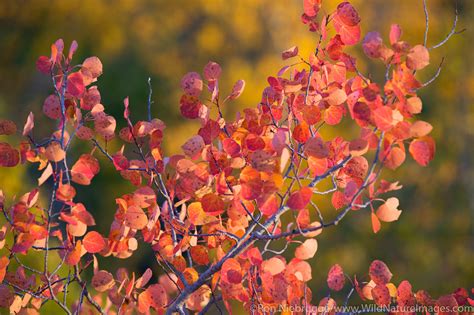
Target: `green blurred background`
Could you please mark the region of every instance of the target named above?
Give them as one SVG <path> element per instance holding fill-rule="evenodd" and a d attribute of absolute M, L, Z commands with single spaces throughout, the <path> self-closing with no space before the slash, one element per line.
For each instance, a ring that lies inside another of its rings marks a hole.
<path fill-rule="evenodd" d="M 64 38 L 67 47 L 74 38 L 80 43 L 76 60 L 79 64 L 86 56 L 97 55 L 104 63 L 104 72 L 98 83 L 106 110 L 117 117 L 121 116 L 123 98 L 130 95 L 133 119 L 144 118 L 148 91 L 146 78 L 151 77 L 154 91 L 153 115 L 167 122 L 164 145 L 167 153 L 176 152 L 185 139 L 196 132 L 196 126 L 179 116 L 179 80 L 188 71 L 200 71 L 209 60 L 219 62 L 223 68 L 221 91 L 229 91 L 236 79 L 244 79 L 247 83 L 245 92 L 239 100 L 225 107 L 225 117 L 232 117 L 239 109 L 256 105 L 269 75 L 274 75 L 282 65 L 279 53 L 290 46 L 298 45 L 303 56 L 307 56 L 315 45 L 316 35 L 307 31 L 300 21 L 302 0 L 166 0 L 150 1 L 116 0 L 112 1 L 74 0 L 0 0 L 0 117 L 14 119 L 21 127 L 31 110 L 39 117 L 43 100 L 51 91 L 50 81 L 35 70 L 35 61 L 39 55 L 48 54 L 50 45 L 58 38 Z M 425 104 L 421 118 L 432 123 L 437 144 L 436 158 L 427 168 L 421 168 L 409 158 L 406 165 L 386 176 L 401 181 L 405 188 L 396 194 L 404 211 L 399 221 L 383 225 L 381 232 L 375 235 L 371 231 L 369 215 L 365 212 L 353 213 L 336 228 L 326 230 L 319 238 L 319 251 L 312 261 L 313 275 L 312 287 L 320 300 L 326 293 L 325 275 L 332 264 L 340 263 L 348 274 L 365 274 L 371 259 L 385 259 L 395 276 L 395 283 L 408 278 L 416 289 L 423 288 L 436 296 L 462 286 L 472 288 L 474 284 L 474 165 L 474 118 L 473 33 L 474 1 L 457 1 L 460 14 L 459 29 L 467 28 L 466 32 L 455 36 L 444 46 L 431 53 L 432 66 L 419 73 L 421 81 L 427 80 L 435 73 L 442 56 L 447 57 L 441 75 L 432 85 L 420 92 Z M 402 38 L 413 44 L 422 42 L 424 29 L 422 1 L 353 0 L 361 16 L 363 34 L 373 30 L 379 30 L 387 41 L 391 22 L 401 24 L 403 31 Z M 79 189 L 79 196 L 98 220 L 98 230 L 107 233 L 115 210 L 114 198 L 132 189 L 105 163 L 101 163 L 103 171 L 92 186 Z M 454 16 L 455 1 L 428 0 L 430 27 L 428 45 L 434 45 L 449 32 Z M 27 173 L 19 169 L 0 169 L 0 188 L 9 196 L 26 192 L 33 184 L 38 172 L 31 167 Z M 142 254 L 126 260 L 104 259 L 114 266 L 127 266 L 133 270 L 143 270 L 148 266 L 158 269 L 149 249 L 142 249 Z M 376 80 L 383 71 L 382 65 L 367 62 L 359 46 L 350 50 L 358 57 L 358 66 L 363 73 L 373 73 Z M 37 118 L 36 137 L 46 136 L 53 125 L 51 121 Z M 322 1 L 327 13 L 337 6 L 337 1 Z M 326 213 L 335 211 L 326 206 Z"/>

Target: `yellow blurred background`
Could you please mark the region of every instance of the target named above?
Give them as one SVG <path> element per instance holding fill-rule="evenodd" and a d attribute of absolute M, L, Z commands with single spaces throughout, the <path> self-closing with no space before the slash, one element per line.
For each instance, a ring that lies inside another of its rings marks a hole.
<path fill-rule="evenodd" d="M 248 84 L 241 98 L 224 109 L 226 117 L 233 117 L 239 109 L 256 105 L 269 75 L 274 75 L 283 64 L 279 54 L 288 47 L 298 45 L 303 56 L 307 56 L 317 42 L 316 34 L 308 32 L 300 20 L 302 0 L 157 0 L 153 1 L 123 0 L 106 1 L 88 0 L 1 0 L 0 5 L 0 117 L 14 119 L 21 127 L 30 111 L 40 116 L 43 99 L 52 91 L 49 79 L 35 71 L 35 62 L 38 55 L 49 54 L 49 46 L 58 38 L 63 38 L 67 46 L 74 38 L 80 44 L 76 59 L 79 64 L 86 56 L 97 55 L 104 63 L 104 72 L 98 83 L 106 110 L 119 118 L 122 114 L 122 99 L 130 95 L 133 119 L 145 118 L 146 102 L 148 94 L 147 79 L 151 76 L 154 93 L 153 115 L 167 122 L 164 146 L 167 153 L 176 152 L 184 140 L 196 132 L 196 125 L 179 117 L 179 80 L 188 71 L 201 71 L 209 59 L 220 63 L 223 68 L 221 91 L 229 91 L 236 79 L 244 79 Z M 424 288 L 436 296 L 462 286 L 471 288 L 474 283 L 474 148 L 474 116 L 473 35 L 474 1 L 457 1 L 460 17 L 458 29 L 467 28 L 462 34 L 454 36 L 448 43 L 431 54 L 431 66 L 419 73 L 420 80 L 425 81 L 434 74 L 442 57 L 446 58 L 440 77 L 420 94 L 424 101 L 424 110 L 420 117 L 432 123 L 437 144 L 437 153 L 434 161 L 426 168 L 421 168 L 410 159 L 403 167 L 386 175 L 401 181 L 405 188 L 396 194 L 404 211 L 399 221 L 384 225 L 380 233 L 373 235 L 367 213 L 355 212 L 335 228 L 328 229 L 320 236 L 318 253 L 312 261 L 313 275 L 312 287 L 318 300 L 327 294 L 325 280 L 328 269 L 335 263 L 340 263 L 348 274 L 366 274 L 371 259 L 383 259 L 395 275 L 394 282 L 409 278 L 415 289 Z M 356 0 L 350 2 L 359 10 L 363 34 L 375 30 L 380 31 L 387 42 L 390 23 L 399 23 L 404 31 L 401 38 L 413 44 L 422 42 L 425 23 L 421 0 Z M 114 198 L 131 189 L 127 184 L 118 184 L 120 177 L 102 162 L 103 173 L 95 180 L 95 186 L 80 188 L 78 194 L 97 218 L 99 231 L 107 233 L 115 208 Z M 454 16 L 455 0 L 428 0 L 430 23 L 428 46 L 434 45 L 449 32 Z M 8 196 L 25 191 L 32 187 L 37 172 L 33 168 L 26 171 L 0 169 L 0 187 Z M 142 254 L 125 261 L 106 258 L 109 264 L 142 270 L 151 265 L 158 271 L 148 248 Z M 358 66 L 363 73 L 372 73 L 375 80 L 384 72 L 381 64 L 367 63 L 359 45 L 350 50 L 358 57 Z M 52 122 L 38 118 L 35 135 L 47 134 Z M 329 14 L 337 5 L 337 1 L 323 1 L 324 10 Z M 322 211 L 335 211 L 328 207 Z"/>

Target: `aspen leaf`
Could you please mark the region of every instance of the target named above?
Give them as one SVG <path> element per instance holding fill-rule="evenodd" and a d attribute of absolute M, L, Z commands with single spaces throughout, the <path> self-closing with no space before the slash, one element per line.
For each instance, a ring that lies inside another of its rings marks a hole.
<path fill-rule="evenodd" d="M 413 137 L 417 138 L 422 137 L 427 135 L 431 132 L 433 128 L 432 125 L 427 122 L 419 120 L 418 120 L 411 125 L 410 130 L 410 136 Z"/>
<path fill-rule="evenodd" d="M 415 297 L 412 291 L 412 287 L 410 283 L 406 280 L 403 280 L 399 285 L 397 291 L 396 289 L 397 304 L 401 306 L 411 306 L 415 305 L 416 302 Z"/>
<path fill-rule="evenodd" d="M 306 122 L 302 122 L 296 126 L 293 131 L 293 133 L 292 135 L 295 140 L 301 143 L 305 143 L 310 137 L 310 134 L 309 127 Z"/>
<path fill-rule="evenodd" d="M 206 247 L 201 245 L 191 246 L 190 250 L 191 258 L 192 256 L 194 262 L 201 265 L 205 265 L 209 264 L 209 260 L 208 251 Z"/>
<path fill-rule="evenodd" d="M 106 242 L 102 235 L 95 231 L 89 231 L 84 237 L 82 241 L 84 247 L 87 252 L 92 253 L 97 253 L 101 251 L 105 248 L 106 244 Z"/>
<path fill-rule="evenodd" d="M 352 156 L 359 156 L 363 155 L 367 152 L 369 148 L 369 144 L 367 140 L 360 138 L 358 139 L 352 140 L 349 144 L 349 150 Z"/>
<path fill-rule="evenodd" d="M 390 44 L 393 45 L 397 42 L 398 42 L 401 36 L 402 32 L 400 25 L 396 24 L 392 24 L 390 30 L 389 36 Z"/>
<path fill-rule="evenodd" d="M 95 175 L 99 174 L 100 168 L 99 163 L 96 158 L 89 154 L 83 154 L 76 162 L 71 169 L 72 181 L 79 184 L 84 185 L 90 185 L 91 181 Z"/>
<path fill-rule="evenodd" d="M 0 119 L 0 135 L 11 135 L 16 133 L 17 129 L 17 128 L 14 122 L 10 120 L 4 119 Z"/>
<path fill-rule="evenodd" d="M 61 112 L 61 105 L 59 99 L 57 95 L 49 95 L 45 100 L 43 104 L 43 111 L 46 116 L 52 119 L 57 119 L 61 118 L 62 113 Z"/>
<path fill-rule="evenodd" d="M 82 97 L 85 91 L 85 86 L 83 76 L 80 72 L 74 72 L 67 77 L 67 92 L 73 96 L 73 97 L 78 98 Z"/>
<path fill-rule="evenodd" d="M 204 211 L 205 212 L 210 215 L 217 215 L 223 213 L 225 209 L 224 210 L 225 205 L 222 199 L 217 195 L 212 193 L 208 193 L 201 198 L 201 201 L 202 207 Z"/>
<path fill-rule="evenodd" d="M 378 108 L 373 112 L 375 123 L 378 128 L 383 131 L 389 131 L 393 126 L 393 122 L 392 109 L 387 106 L 383 106 Z"/>
<path fill-rule="evenodd" d="M 408 68 L 415 70 L 420 70 L 427 66 L 429 63 L 429 54 L 428 50 L 425 46 L 421 45 L 415 45 L 410 51 L 407 56 L 406 65 L 407 63 Z"/>
<path fill-rule="evenodd" d="M 186 143 L 181 147 L 184 153 L 188 156 L 192 158 L 196 158 L 201 152 L 205 145 L 203 138 L 199 135 L 196 135 L 186 141 Z"/>
<path fill-rule="evenodd" d="M 92 283 L 93 288 L 99 292 L 103 292 L 107 291 L 113 287 L 115 283 L 112 274 L 104 270 L 101 270 L 94 274 L 92 278 L 91 285 Z"/>
<path fill-rule="evenodd" d="M 322 0 L 304 0 L 303 4 L 304 12 L 307 16 L 312 17 L 316 16 L 318 13 L 321 7 L 321 4 Z"/>
<path fill-rule="evenodd" d="M 384 285 L 388 283 L 392 277 L 392 274 L 385 263 L 379 260 L 374 260 L 371 264 L 369 270 L 369 275 L 372 281 L 376 283 L 377 284 Z"/>
<path fill-rule="evenodd" d="M 288 199 L 287 204 L 288 207 L 294 210 L 300 210 L 305 208 L 309 203 L 313 194 L 313 191 L 308 187 L 304 187 L 292 193 Z"/>
<path fill-rule="evenodd" d="M 406 156 L 406 155 L 405 151 L 398 147 L 393 147 L 389 152 L 384 161 L 384 165 L 390 169 L 394 170 L 395 169 L 402 165 L 405 160 Z"/>
<path fill-rule="evenodd" d="M 81 257 L 82 245 L 80 240 L 78 241 L 77 241 L 75 246 L 66 253 L 65 263 L 71 266 L 77 265 L 79 262 Z"/>
<path fill-rule="evenodd" d="M 62 161 L 65 157 L 66 153 L 65 152 L 61 147 L 61 145 L 57 142 L 52 142 L 47 146 L 44 154 L 47 159 L 53 162 L 57 162 Z"/>
<path fill-rule="evenodd" d="M 183 76 L 183 77 L 181 81 L 181 87 L 186 94 L 192 96 L 197 97 L 201 94 L 203 87 L 203 83 L 201 78 L 199 74 L 195 72 L 190 72 Z"/>
<path fill-rule="evenodd" d="M 276 275 L 284 271 L 285 269 L 285 265 L 284 260 L 283 262 L 281 258 L 273 257 L 269 259 L 264 261 L 263 260 L 262 267 L 265 272 L 269 272 L 272 276 Z"/>
<path fill-rule="evenodd" d="M 245 81 L 243 80 L 238 80 L 234 85 L 232 89 L 230 96 L 229 94 L 229 99 L 234 100 L 238 98 L 242 93 L 245 87 Z"/>
<path fill-rule="evenodd" d="M 376 214 L 372 212 L 371 215 L 371 220 L 373 232 L 376 233 L 381 230 L 381 224 L 379 219 Z"/>
<path fill-rule="evenodd" d="M 349 26 L 354 26 L 360 23 L 361 20 L 355 8 L 348 2 L 343 2 L 338 5 L 337 10 L 337 14 L 343 23 Z"/>
<path fill-rule="evenodd" d="M 294 46 L 282 52 L 282 59 L 285 60 L 293 57 L 298 55 L 298 47 L 296 46 Z"/>
<path fill-rule="evenodd" d="M 204 76 L 206 80 L 211 81 L 219 79 L 220 76 L 222 71 L 221 67 L 218 63 L 211 61 L 209 61 L 206 65 L 204 69 Z"/>
<path fill-rule="evenodd" d="M 346 45 L 353 45 L 357 43 L 360 39 L 361 33 L 360 25 L 358 24 L 352 26 L 345 23 L 346 21 L 345 17 L 338 14 L 333 16 L 333 25 L 336 31 L 340 36 L 342 43 Z"/>
<path fill-rule="evenodd" d="M 317 240 L 315 239 L 308 239 L 304 241 L 304 243 L 298 246 L 295 251 L 295 257 L 302 260 L 306 260 L 312 258 L 313 258 L 316 253 L 318 246 Z"/>
<path fill-rule="evenodd" d="M 390 294 L 389 290 L 385 284 L 377 284 L 372 290 L 372 296 L 374 300 L 375 303 L 379 306 L 388 306 L 390 303 L 391 297 L 390 299 Z"/>
<path fill-rule="evenodd" d="M 392 222 L 398 220 L 399 217 L 402 211 L 396 208 L 399 206 L 399 201 L 396 197 L 391 197 L 382 205 L 378 208 L 376 214 L 378 218 L 382 221 L 387 222 Z"/>
<path fill-rule="evenodd" d="M 383 44 L 382 39 L 379 32 L 371 32 L 367 33 L 363 40 L 362 46 L 365 54 L 369 57 L 372 58 L 377 58 L 381 57 L 381 49 L 383 48 Z"/>
<path fill-rule="evenodd" d="M 7 143 L 0 143 L 0 167 L 13 167 L 17 165 L 20 161 L 19 151 L 12 147 Z"/>
<path fill-rule="evenodd" d="M 312 137 L 307 140 L 304 146 L 304 152 L 307 156 L 319 159 L 322 159 L 328 157 L 329 153 L 329 149 L 325 142 L 319 137 Z"/>
<path fill-rule="evenodd" d="M 144 228 L 148 223 L 148 218 L 147 216 L 142 209 L 136 206 L 131 206 L 126 210 L 125 217 L 125 224 L 130 227 L 130 228 L 139 230 Z"/>
<path fill-rule="evenodd" d="M 327 280 L 328 286 L 331 290 L 338 291 L 342 290 L 344 286 L 345 280 L 345 276 L 343 270 L 341 266 L 337 264 L 336 264 L 331 267 L 331 268 L 328 273 Z"/>
<path fill-rule="evenodd" d="M 239 263 L 236 259 L 232 258 L 230 258 L 226 260 L 222 266 L 221 271 L 221 276 L 223 280 L 229 283 L 237 284 L 241 283 L 242 279 L 242 271 L 241 267 Z"/>
<path fill-rule="evenodd" d="M 435 144 L 432 138 L 428 136 L 413 140 L 410 144 L 409 151 L 412 156 L 419 165 L 423 166 L 427 166 L 434 156 L 435 150 Z"/>
<path fill-rule="evenodd" d="M 141 277 L 137 279 L 136 284 L 135 283 L 136 288 L 141 288 L 145 286 L 149 281 L 153 275 L 153 273 L 151 269 L 149 268 L 147 268 Z"/>
<path fill-rule="evenodd" d="M 22 134 L 24 136 L 28 135 L 34 127 L 34 116 L 32 112 L 30 112 L 28 116 L 27 120 L 24 126 Z M 0 126 L 0 131 L 1 131 L 1 127 Z M 1 132 L 0 133 L 1 135 Z"/>

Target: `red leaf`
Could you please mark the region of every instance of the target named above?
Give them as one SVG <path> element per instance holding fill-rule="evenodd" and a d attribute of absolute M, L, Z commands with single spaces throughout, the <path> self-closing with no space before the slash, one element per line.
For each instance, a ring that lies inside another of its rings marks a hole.
<path fill-rule="evenodd" d="M 36 64 L 36 66 L 37 70 L 44 74 L 50 74 L 51 70 L 51 68 L 53 64 L 50 58 L 46 56 L 41 56 L 37 59 Z"/>
<path fill-rule="evenodd" d="M 353 6 L 348 2 L 343 2 L 338 5 L 337 10 L 337 14 L 341 21 L 345 24 L 349 26 L 355 26 L 360 23 L 360 18 L 357 12 Z"/>
<path fill-rule="evenodd" d="M 401 36 L 402 32 L 400 25 L 396 24 L 392 24 L 390 30 L 389 38 L 390 40 L 390 44 L 393 45 L 397 42 L 398 42 Z"/>
<path fill-rule="evenodd" d="M 385 263 L 379 260 L 374 260 L 371 264 L 369 270 L 369 275 L 372 281 L 373 281 L 377 284 L 384 285 L 388 283 L 392 277 L 392 274 Z"/>
<path fill-rule="evenodd" d="M 345 280 L 345 276 L 343 270 L 341 266 L 337 264 L 336 264 L 331 267 L 331 268 L 328 273 L 327 281 L 329 289 L 336 291 L 341 291 L 344 286 Z"/>
<path fill-rule="evenodd" d="M 85 86 L 82 73 L 80 72 L 77 72 L 70 74 L 67 79 L 67 92 L 73 96 L 73 97 L 78 98 L 82 97 L 85 91 Z"/>
<path fill-rule="evenodd" d="M 381 50 L 383 46 L 382 39 L 379 32 L 370 32 L 368 33 L 367 33 L 363 40 L 362 44 L 364 52 L 368 57 L 373 58 L 377 58 L 381 57 Z"/>
<path fill-rule="evenodd" d="M 304 146 L 304 153 L 309 157 L 313 157 L 319 159 L 323 159 L 329 156 L 329 149 L 325 142 L 319 137 L 312 137 L 307 140 Z"/>
<path fill-rule="evenodd" d="M 333 23 L 334 27 L 335 28 L 337 33 L 340 35 L 342 43 L 346 45 L 354 45 L 360 40 L 361 32 L 359 24 L 352 26 L 345 24 L 341 17 L 337 14 L 335 14 L 333 19 Z"/>
<path fill-rule="evenodd" d="M 230 283 L 237 284 L 241 283 L 242 279 L 242 271 L 241 267 L 239 263 L 236 259 L 232 258 L 228 258 L 223 264 L 221 270 L 221 276 L 223 281 Z"/>
<path fill-rule="evenodd" d="M 92 253 L 97 253 L 101 251 L 106 246 L 106 242 L 102 235 L 95 231 L 89 231 L 85 236 L 82 241 L 83 245 L 87 252 Z"/>
<path fill-rule="evenodd" d="M 19 151 L 10 146 L 8 143 L 0 143 L 0 167 L 13 167 L 17 165 L 19 163 L 20 159 Z"/>
<path fill-rule="evenodd" d="M 307 16 L 312 17 L 316 16 L 318 13 L 321 7 L 321 4 L 322 0 L 304 0 L 303 4 L 304 12 Z"/>
<path fill-rule="evenodd" d="M 186 94 L 192 96 L 198 97 L 201 93 L 203 88 L 203 83 L 201 78 L 199 74 L 195 72 L 190 72 L 183 76 L 183 77 L 181 81 L 181 87 Z"/>
<path fill-rule="evenodd" d="M 57 119 L 61 118 L 61 105 L 59 99 L 57 95 L 49 95 L 45 100 L 43 104 L 43 111 L 46 116 L 52 119 Z"/>
<path fill-rule="evenodd" d="M 299 190 L 292 193 L 288 199 L 287 204 L 287 206 L 291 208 L 291 209 L 298 210 L 304 209 L 309 203 L 313 194 L 313 191 L 308 187 L 304 187 Z"/>
<path fill-rule="evenodd" d="M 16 133 L 17 129 L 17 128 L 14 122 L 10 120 L 4 119 L 0 119 L 0 135 L 11 135 Z M 30 115 L 32 115 L 31 112 Z"/>
<path fill-rule="evenodd" d="M 422 138 L 413 140 L 410 144 L 409 151 L 412 156 L 419 165 L 423 166 L 427 166 L 434 156 L 435 150 L 435 143 L 432 138 L 427 136 Z"/>
<path fill-rule="evenodd" d="M 204 78 L 205 76 L 206 80 L 211 81 L 217 80 L 220 76 L 222 71 L 221 67 L 218 63 L 211 61 L 210 60 L 206 66 L 205 65 L 204 72 Z"/>
<path fill-rule="evenodd" d="M 92 178 L 99 173 L 100 169 L 99 163 L 96 158 L 89 154 L 83 154 L 73 166 L 71 169 L 72 181 L 82 185 L 90 185 Z"/>
<path fill-rule="evenodd" d="M 372 289 L 371 293 L 375 303 L 379 306 L 388 306 L 390 303 L 390 293 L 386 285 L 384 284 L 378 284 Z"/>

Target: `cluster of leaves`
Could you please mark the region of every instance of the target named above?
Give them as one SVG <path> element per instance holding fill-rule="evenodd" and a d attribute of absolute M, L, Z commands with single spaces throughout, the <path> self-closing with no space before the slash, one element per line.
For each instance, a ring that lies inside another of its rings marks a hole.
<path fill-rule="evenodd" d="M 415 78 L 415 73 L 429 64 L 429 51 L 423 44 L 413 46 L 401 40 L 401 28 L 394 24 L 390 31 L 390 46 L 385 46 L 379 33 L 367 33 L 361 45 L 369 58 L 380 59 L 386 67 L 386 79 L 382 86 L 361 74 L 356 66 L 356 61 L 345 49 L 361 41 L 360 16 L 349 2 L 342 2 L 334 12 L 319 18 L 321 0 L 305 0 L 302 21 L 320 37 L 315 51 L 306 58 L 300 55 L 296 46 L 282 52 L 282 59 L 297 60 L 269 78 L 258 106 L 246 109 L 231 121 L 224 120 L 221 108 L 242 94 L 246 82 L 238 80 L 226 97 L 221 97 L 219 86 L 222 70 L 218 63 L 210 62 L 204 67 L 203 76 L 196 72 L 186 73 L 181 82 L 183 93 L 179 103 L 183 117 L 199 121 L 201 128 L 182 145 L 182 153 L 165 157 L 161 148 L 165 123 L 151 116 L 149 100 L 147 120 L 132 122 L 129 99 L 125 98 L 123 116 L 126 126 L 117 132 L 115 118 L 107 114 L 95 82 L 102 73 L 102 64 L 97 57 L 87 58 L 80 66 L 71 63 L 78 44 L 73 41 L 66 56 L 63 41 L 58 39 L 51 47 L 51 55 L 38 58 L 37 69 L 51 77 L 55 92 L 44 100 L 43 114 L 59 123 L 50 138 L 38 142 L 33 138 L 34 114 L 29 115 L 22 132 L 26 139 L 16 147 L 0 142 L 0 165 L 6 167 L 35 162 L 42 174 L 35 189 L 7 203 L 2 192 L 0 203 L 6 222 L 1 231 L 1 246 L 9 251 L 0 261 L 0 305 L 16 313 L 36 313 L 45 301 L 52 300 L 67 313 L 78 312 L 122 313 L 130 311 L 168 313 L 204 312 L 221 300 L 231 312 L 230 301 L 237 300 L 250 310 L 255 305 L 312 305 L 312 293 L 307 284 L 312 278 L 310 260 L 318 250 L 317 238 L 325 228 L 335 225 L 352 211 L 367 209 L 375 233 L 381 229 L 381 222 L 397 221 L 401 213 L 398 198 L 381 196 L 402 188 L 397 182 L 392 183 L 379 178 L 384 168 L 397 169 L 406 159 L 406 148 L 417 163 L 425 167 L 434 157 L 435 145 L 430 135 L 431 125 L 414 117 L 422 110 L 422 103 L 415 93 L 424 85 Z M 409 282 L 403 281 L 397 286 L 390 282 L 392 275 L 383 261 L 373 261 L 369 271 L 369 281 L 350 280 L 351 287 L 364 299 L 374 300 L 380 306 L 395 302 L 399 305 L 465 305 L 474 303 L 464 288 L 436 300 L 423 291 L 413 292 Z M 100 171 L 99 155 L 105 157 L 125 179 L 136 187 L 133 192 L 116 198 L 117 209 L 107 236 L 90 229 L 96 222 L 84 204 L 76 200 L 76 185 L 90 185 Z M 152 285 L 152 265 L 138 278 L 134 272 L 121 268 L 114 274 L 100 267 L 97 256 L 127 259 L 139 246 L 150 246 L 163 273 Z M 323 127 L 340 125 L 346 119 L 361 131 L 357 137 L 345 139 L 340 135 L 330 139 L 323 136 Z M 346 287 L 344 270 L 337 264 L 329 271 L 327 282 L 330 289 L 338 292 Z M 38 251 L 44 253 L 44 269 L 38 270 L 21 264 L 18 257 Z M 68 154 L 74 139 L 86 142 L 92 147 L 69 167 Z M 69 286 L 75 284 L 81 287 L 81 296 L 70 306 L 65 302 Z M 16 126 L 11 120 L 0 120 L 0 135 L 16 134 Z M 100 142 L 123 142 L 120 151 L 111 154 Z M 335 209 L 324 218 L 320 208 L 326 199 Z M 279 251 L 271 248 L 277 239 L 286 239 L 285 247 Z M 337 302 L 326 296 L 318 305 L 334 307 Z M 94 275 L 89 282 L 80 274 L 91 266 Z M 297 244 L 290 261 L 280 254 Z M 53 267 L 49 265 L 54 254 L 61 262 Z M 49 204 L 43 207 L 41 195 L 48 195 Z M 68 270 L 68 277 L 60 276 L 62 270 Z"/>

